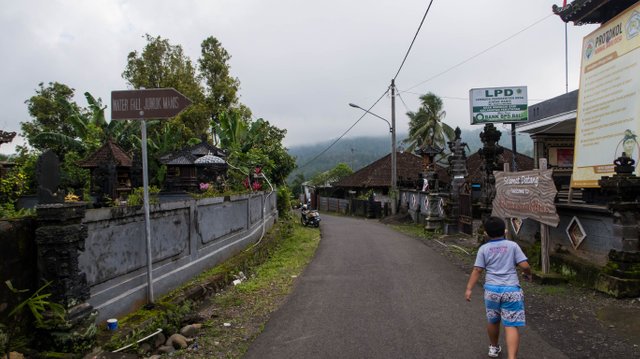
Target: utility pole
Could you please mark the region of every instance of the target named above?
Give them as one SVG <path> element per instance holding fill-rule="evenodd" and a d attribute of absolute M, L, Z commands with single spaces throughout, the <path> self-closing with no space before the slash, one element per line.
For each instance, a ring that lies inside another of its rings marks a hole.
<path fill-rule="evenodd" d="M 395 81 L 393 78 L 391 81 L 391 138 L 392 143 L 391 164 L 391 189 L 390 193 L 391 205 L 391 210 L 392 214 L 397 214 L 397 174 L 396 143 L 396 132 L 395 109 Z"/>

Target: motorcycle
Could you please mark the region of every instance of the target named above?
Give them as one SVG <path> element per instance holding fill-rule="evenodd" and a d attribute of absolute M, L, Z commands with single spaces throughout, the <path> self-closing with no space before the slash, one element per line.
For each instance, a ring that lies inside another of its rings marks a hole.
<path fill-rule="evenodd" d="M 308 208 L 304 205 L 301 211 L 301 223 L 304 227 L 305 226 L 319 227 L 321 219 L 320 218 L 319 212 L 316 210 L 306 209 Z"/>

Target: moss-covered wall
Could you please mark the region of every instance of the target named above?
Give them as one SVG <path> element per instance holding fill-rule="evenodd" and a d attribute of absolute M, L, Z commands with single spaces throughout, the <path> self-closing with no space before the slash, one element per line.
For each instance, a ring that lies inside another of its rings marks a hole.
<path fill-rule="evenodd" d="M 34 218 L 27 218 L 16 220 L 0 220 L 0 321 L 4 322 L 8 313 L 20 300 L 17 295 L 11 292 L 5 284 L 5 281 L 10 280 L 14 288 L 21 289 L 28 289 L 32 291 L 37 289 L 37 262 L 35 238 L 35 232 L 36 222 Z M 4 306 L 5 310 L 1 310 Z"/>

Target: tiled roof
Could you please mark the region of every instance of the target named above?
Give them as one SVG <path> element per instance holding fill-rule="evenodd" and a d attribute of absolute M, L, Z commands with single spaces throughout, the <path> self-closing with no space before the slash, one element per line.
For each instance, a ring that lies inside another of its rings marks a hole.
<path fill-rule="evenodd" d="M 551 10 L 565 22 L 574 22 L 574 25 L 593 24 L 600 24 L 608 21 L 631 6 L 638 2 L 638 0 L 574 0 L 565 7 L 553 5 Z"/>
<path fill-rule="evenodd" d="M 391 180 L 391 155 L 389 154 L 372 163 L 349 176 L 342 179 L 338 182 L 333 184 L 333 187 L 366 188 L 375 187 L 389 187 Z M 423 172 L 423 161 L 421 157 L 411 153 L 405 152 L 398 152 L 396 155 L 397 175 L 398 181 L 415 183 L 419 178 L 419 174 Z M 436 170 L 441 181 L 449 181 L 449 176 L 445 168 L 436 164 Z"/>
<path fill-rule="evenodd" d="M 391 174 L 391 158 L 390 154 L 385 156 L 347 177 L 332 185 L 333 187 L 360 188 L 389 187 Z M 399 152 L 397 155 L 397 168 L 398 182 L 411 183 L 415 183 L 420 178 L 419 174 L 423 172 L 423 161 L 420 156 L 406 152 Z M 481 157 L 477 152 L 467 157 L 468 177 L 469 181 L 476 183 L 481 182 Z M 518 153 L 516 159 L 519 171 L 533 170 L 533 160 L 531 157 Z M 446 183 L 450 181 L 450 176 L 447 172 L 447 168 L 436 164 L 436 170 L 439 180 Z M 503 162 L 511 163 L 513 152 L 509 149 L 505 148 L 501 157 Z"/>
<path fill-rule="evenodd" d="M 482 179 L 481 167 L 482 159 L 478 152 L 476 152 L 467 157 L 467 161 L 468 175 L 467 179 L 473 183 L 481 183 Z M 516 162 L 519 171 L 534 170 L 534 160 L 530 157 L 517 152 L 516 158 Z M 504 152 L 501 156 L 501 163 L 508 163 L 511 165 L 513 156 L 513 152 L 509 148 L 504 148 Z"/>
<path fill-rule="evenodd" d="M 102 163 L 111 162 L 115 161 L 116 165 L 122 167 L 132 167 L 132 159 L 127 155 L 123 149 L 110 140 L 108 142 L 86 158 L 78 163 L 79 166 L 85 168 L 93 168 L 97 167 Z"/>

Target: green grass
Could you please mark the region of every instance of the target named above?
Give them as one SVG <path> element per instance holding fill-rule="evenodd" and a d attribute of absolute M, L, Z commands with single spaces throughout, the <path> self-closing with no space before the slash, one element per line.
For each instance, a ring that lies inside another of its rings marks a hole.
<path fill-rule="evenodd" d="M 236 286 L 229 287 L 223 292 L 216 295 L 209 304 L 201 309 L 201 314 L 210 317 L 201 331 L 198 341 L 199 347 L 198 351 L 187 351 L 180 353 L 180 357 L 193 358 L 239 358 L 244 354 L 253 340 L 263 329 L 271 313 L 279 307 L 293 288 L 296 279 L 311 260 L 319 243 L 320 234 L 318 229 L 305 228 L 295 223 L 291 235 L 281 240 L 265 262 L 251 269 L 251 274 L 249 279 Z M 225 323 L 232 324 L 225 327 Z"/>

